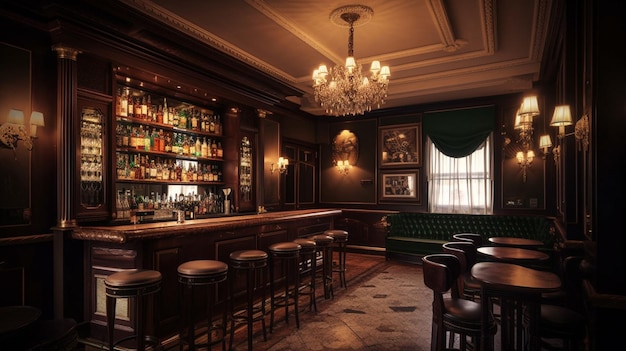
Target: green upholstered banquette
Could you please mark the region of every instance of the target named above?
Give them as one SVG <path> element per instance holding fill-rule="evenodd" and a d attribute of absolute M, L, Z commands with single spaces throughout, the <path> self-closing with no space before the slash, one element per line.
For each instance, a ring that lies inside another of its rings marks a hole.
<path fill-rule="evenodd" d="M 385 244 L 387 258 L 413 256 L 419 257 L 434 253 L 442 252 L 442 244 L 452 240 L 452 235 L 459 233 L 477 233 L 482 235 L 484 243 L 488 243 L 488 237 L 502 236 L 524 238 L 539 240 L 545 244 L 542 250 L 552 251 L 555 239 L 553 220 L 545 216 L 529 215 L 485 215 L 400 212 L 388 215 L 382 220 L 387 229 Z"/>

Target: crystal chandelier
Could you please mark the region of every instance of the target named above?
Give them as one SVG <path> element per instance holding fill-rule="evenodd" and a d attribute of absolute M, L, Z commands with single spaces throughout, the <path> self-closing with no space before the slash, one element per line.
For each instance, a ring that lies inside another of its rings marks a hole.
<path fill-rule="evenodd" d="M 331 14 L 331 20 L 337 24 L 349 27 L 348 55 L 345 65 L 337 65 L 329 70 L 326 65 L 322 64 L 312 74 L 315 99 L 325 110 L 327 114 L 336 116 L 361 115 L 384 104 L 387 93 L 390 71 L 388 66 L 381 66 L 379 61 L 372 61 L 369 78 L 362 75 L 362 65 L 357 63 L 353 54 L 353 40 L 355 23 L 370 19 L 373 14 L 373 10 L 367 6 L 359 5 L 348 5 L 334 10 Z"/>

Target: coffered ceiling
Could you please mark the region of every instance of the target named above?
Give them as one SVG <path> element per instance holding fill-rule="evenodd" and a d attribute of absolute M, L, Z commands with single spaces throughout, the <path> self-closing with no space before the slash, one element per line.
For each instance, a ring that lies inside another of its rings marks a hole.
<path fill-rule="evenodd" d="M 365 23 L 357 25 L 354 30 L 354 57 L 367 68 L 373 59 L 391 67 L 389 93 L 385 108 L 528 91 L 541 76 L 541 62 L 546 44 L 552 0 L 361 0 L 357 2 L 349 0 L 119 0 L 165 24 L 186 33 L 304 92 L 302 96 L 293 96 L 288 99 L 299 104 L 302 110 L 318 115 L 325 113 L 312 98 L 312 71 L 322 63 L 331 66 L 344 63 L 348 50 L 348 28 L 332 23 L 330 13 L 338 7 L 357 4 L 371 7 L 374 15 Z"/>

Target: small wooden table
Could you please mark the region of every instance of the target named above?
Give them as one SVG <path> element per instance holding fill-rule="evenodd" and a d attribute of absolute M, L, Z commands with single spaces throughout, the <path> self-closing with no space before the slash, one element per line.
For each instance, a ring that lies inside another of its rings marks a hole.
<path fill-rule="evenodd" d="M 560 278 L 554 273 L 536 270 L 522 266 L 508 263 L 496 262 L 479 262 L 472 267 L 471 272 L 472 277 L 481 283 L 481 290 L 482 312 L 483 324 L 482 337 L 484 350 L 490 350 L 493 346 L 493 337 L 489 335 L 487 326 L 489 317 L 493 312 L 491 303 L 485 303 L 493 297 L 500 298 L 501 316 L 501 342 L 502 350 L 515 350 L 517 344 L 517 351 L 521 350 L 526 346 L 531 350 L 540 350 L 540 339 L 538 331 L 540 314 L 540 298 L 542 293 L 555 291 L 560 288 L 561 284 Z M 530 338 L 528 345 L 523 345 L 522 334 L 523 329 L 522 312 L 525 305 L 528 309 L 529 316 L 528 331 Z"/>
<path fill-rule="evenodd" d="M 544 243 L 541 241 L 532 239 L 509 237 L 491 237 L 487 240 L 495 245 L 502 246 L 514 247 L 527 248 L 538 248 L 544 246 Z"/>
<path fill-rule="evenodd" d="M 536 250 L 532 250 L 515 247 L 501 246 L 485 246 L 477 248 L 477 252 L 483 255 L 498 261 L 516 263 L 522 264 L 540 262 L 548 260 L 550 256 L 544 252 Z"/>

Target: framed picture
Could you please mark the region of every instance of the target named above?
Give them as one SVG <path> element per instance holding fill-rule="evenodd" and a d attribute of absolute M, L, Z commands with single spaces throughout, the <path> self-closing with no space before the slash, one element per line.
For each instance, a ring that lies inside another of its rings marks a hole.
<path fill-rule="evenodd" d="M 381 177 L 380 202 L 402 202 L 404 201 L 419 202 L 419 192 L 418 185 L 419 169 L 413 170 L 381 171 Z"/>
<path fill-rule="evenodd" d="M 381 149 L 379 155 L 379 163 L 381 167 L 396 167 L 419 166 L 421 163 L 421 141 L 420 124 L 406 124 L 404 125 L 399 125 L 379 127 L 379 144 Z"/>

